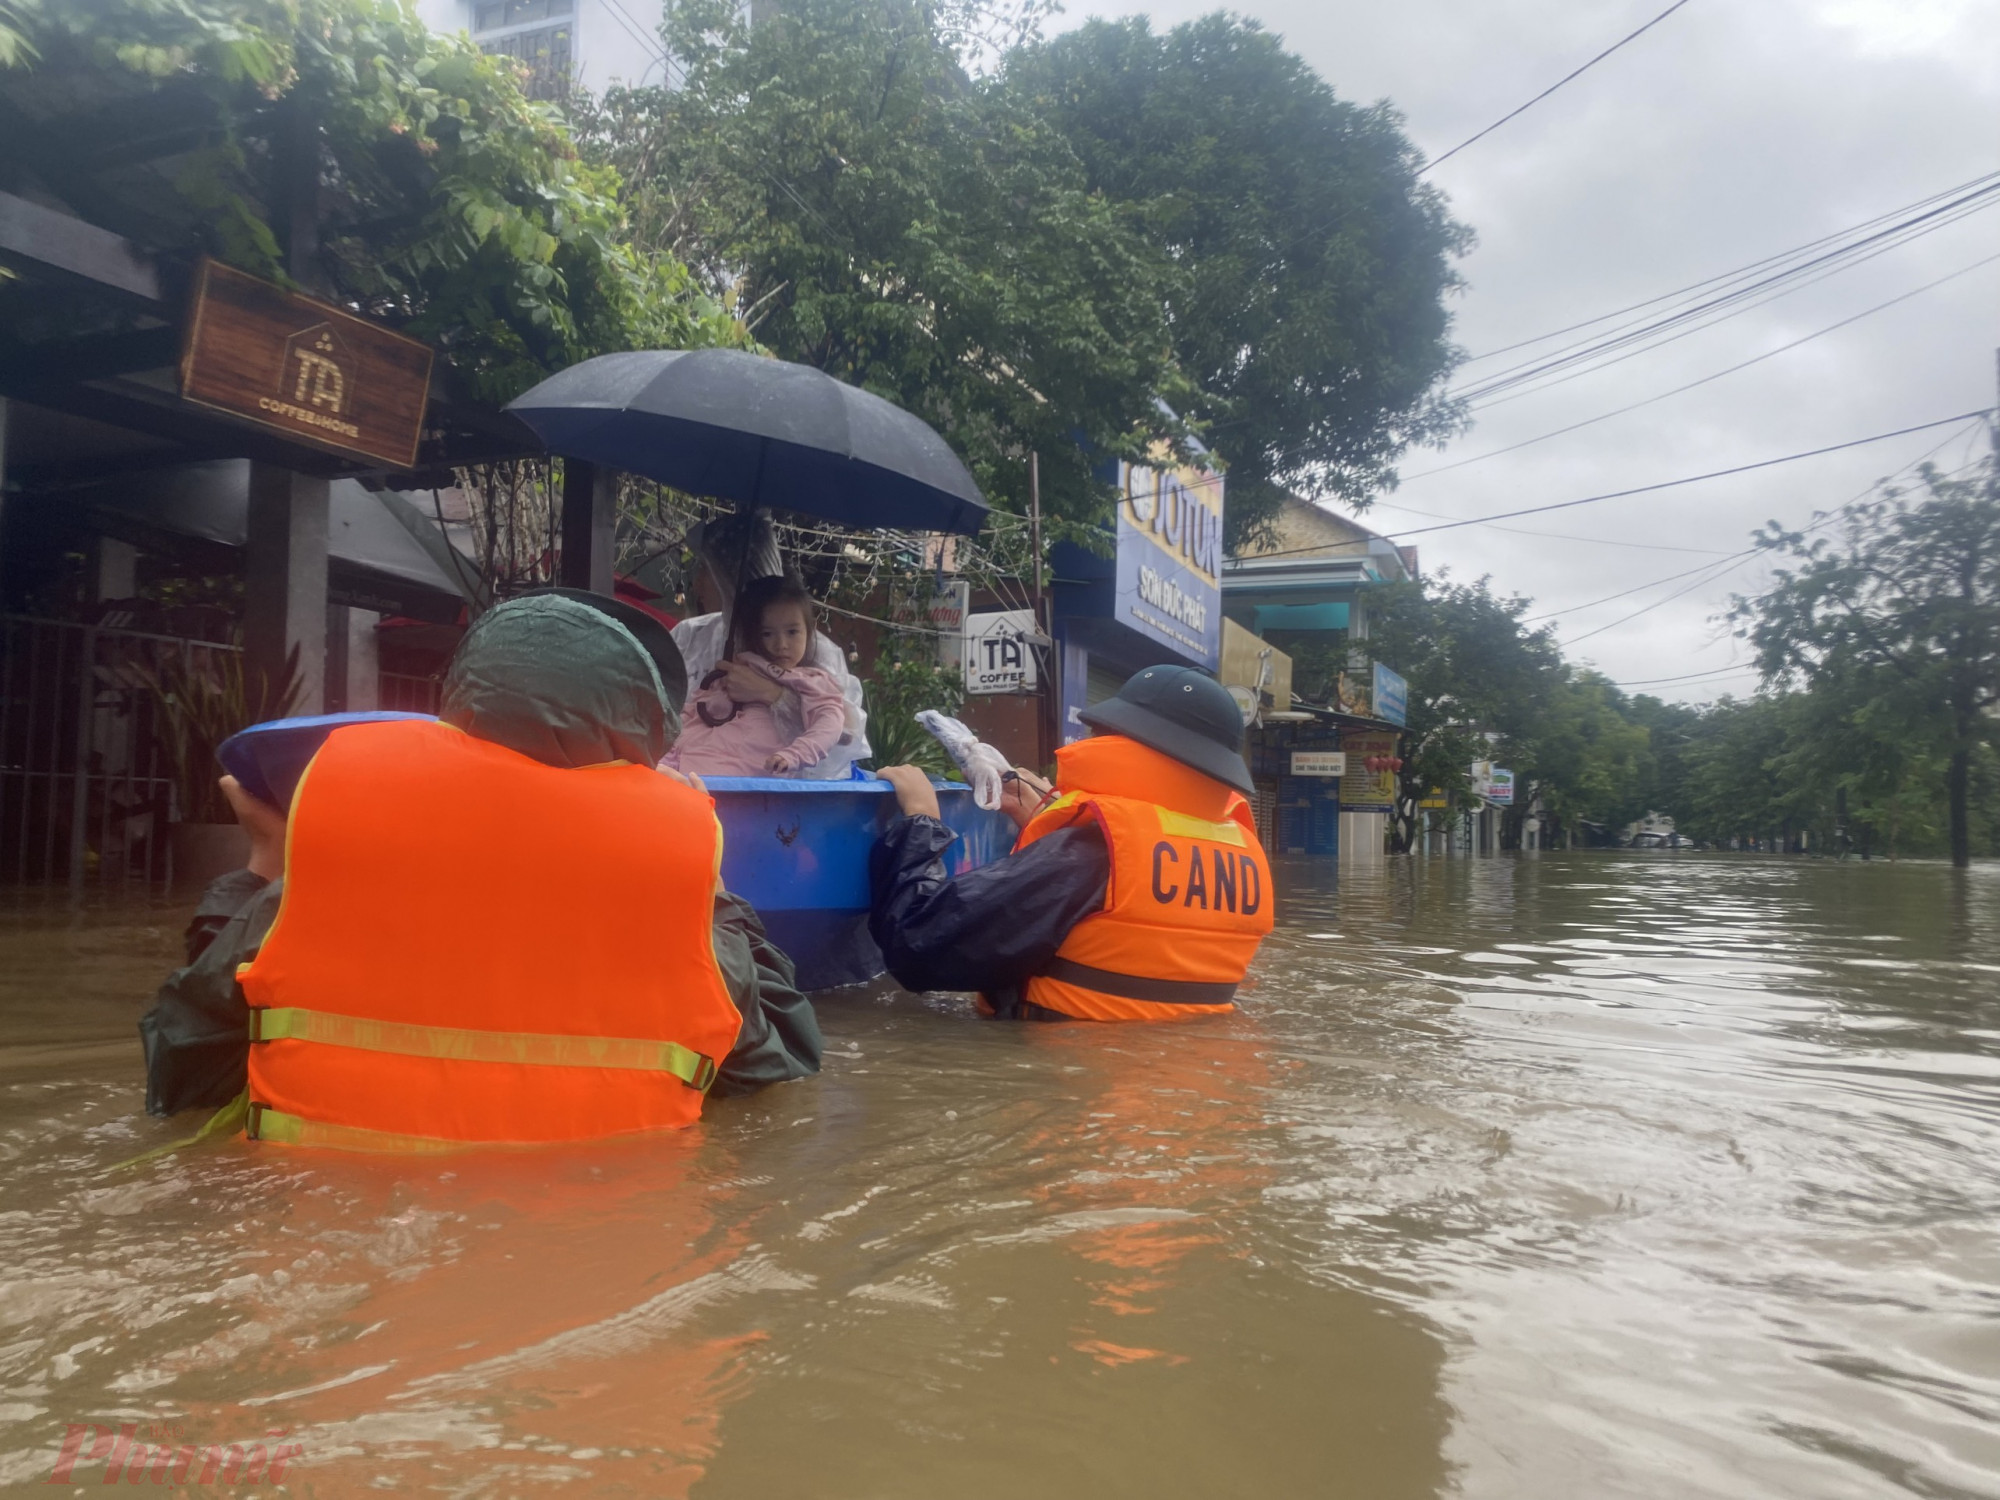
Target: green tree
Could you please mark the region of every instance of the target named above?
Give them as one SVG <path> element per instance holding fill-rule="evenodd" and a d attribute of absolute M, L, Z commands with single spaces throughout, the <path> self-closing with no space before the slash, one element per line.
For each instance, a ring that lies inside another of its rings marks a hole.
<path fill-rule="evenodd" d="M 1629 700 L 1616 686 L 1595 671 L 1576 672 L 1564 665 L 1546 692 L 1540 714 L 1517 745 L 1516 783 L 1530 796 L 1540 795 L 1544 817 L 1558 828 L 1585 820 L 1616 829 L 1646 813 L 1654 763 L 1650 730 L 1633 716 Z"/>
<path fill-rule="evenodd" d="M 1782 776 L 1777 764 L 1790 742 L 1790 705 L 1772 696 L 1745 700 L 1723 699 L 1702 716 L 1682 753 L 1686 771 L 1680 804 L 1673 808 L 1677 830 L 1712 844 L 1781 839 L 1799 817 L 1799 787 Z"/>
<path fill-rule="evenodd" d="M 1642 811 L 1662 811 L 1675 817 L 1677 830 L 1684 806 L 1687 771 L 1686 751 L 1703 716 L 1700 708 L 1684 704 L 1670 704 L 1652 695 L 1637 695 L 1630 700 L 1628 711 L 1633 721 L 1647 731 L 1650 754 L 1638 799 Z"/>
<path fill-rule="evenodd" d="M 932 422 L 960 452 L 987 493 L 1018 506 L 1026 500 L 1028 452 L 1039 451 L 1045 504 L 1051 515 L 1088 527 L 1108 516 L 1112 492 L 1094 473 L 1110 457 L 1139 458 L 1180 431 L 1158 403 L 1186 398 L 1165 321 L 1164 266 L 1122 212 L 1090 187 L 1059 131 L 1007 91 L 970 77 L 960 57 L 981 14 L 973 7 L 919 5 L 912 0 L 793 0 L 753 26 L 736 0 L 683 0 L 672 8 L 665 35 L 686 76 L 675 89 L 614 90 L 585 117 L 592 152 L 625 173 L 642 242 L 684 255 L 775 352 L 881 394 Z"/>
<path fill-rule="evenodd" d="M 1308 65 L 1253 22 L 1219 12 L 1156 35 L 1145 18 L 1093 22 L 1007 57 L 1001 88 L 1053 120 L 1083 162 L 1089 185 L 1135 216 L 1168 272 L 1164 285 L 1175 356 L 1198 392 L 1187 413 L 1230 468 L 1228 519 L 1232 546 L 1269 522 L 1288 487 L 1361 505 L 1394 482 L 1394 464 L 1410 445 L 1438 441 L 1461 426 L 1461 411 L 1439 389 L 1457 359 L 1443 298 L 1460 284 L 1452 263 L 1471 246 L 1471 231 L 1451 219 L 1442 195 L 1417 176 L 1423 160 L 1386 102 L 1363 108 L 1342 100 Z"/>
<path fill-rule="evenodd" d="M 472 396 L 500 402 L 551 371 L 603 351 L 739 340 L 738 327 L 670 255 L 638 256 L 627 243 L 616 172 L 581 160 L 558 115 L 523 98 L 515 65 L 429 32 L 401 0 L 6 0 L 13 29 L 0 33 L 0 106 L 10 159 L 45 194 L 175 260 L 206 252 L 254 273 L 285 281 L 294 268 L 310 289 L 433 342 Z M 296 208 L 316 224 L 317 249 L 301 257 L 282 241 Z M 94 112 L 96 154 L 85 157 L 65 123 L 84 100 Z M 116 164 L 137 159 L 154 169 L 119 172 Z"/>
<path fill-rule="evenodd" d="M 1920 496 L 1890 490 L 1835 513 L 1838 531 L 1832 539 L 1767 527 L 1759 540 L 1793 560 L 1766 593 L 1736 604 L 1741 631 L 1753 642 L 1767 682 L 1803 684 L 1809 692 L 1834 696 L 1866 688 L 1851 713 L 1877 706 L 1877 718 L 1902 725 L 1915 742 L 1933 738 L 1944 747 L 1949 850 L 1955 866 L 1970 862 L 1973 765 L 1982 747 L 1992 745 L 2000 696 L 2000 475 L 1953 480 L 1926 465 Z"/>
<path fill-rule="evenodd" d="M 1367 639 L 1352 644 L 1399 671 L 1408 681 L 1408 706 L 1399 794 L 1392 825 L 1393 847 L 1407 852 L 1415 837 L 1418 802 L 1434 787 L 1455 799 L 1464 793 L 1473 760 L 1495 760 L 1518 767 L 1531 761 L 1529 751 L 1544 708 L 1562 680 L 1562 661 L 1550 630 L 1526 631 L 1520 623 L 1531 603 L 1523 597 L 1494 595 L 1486 578 L 1460 585 L 1441 572 L 1418 582 L 1388 584 L 1366 591 Z"/>

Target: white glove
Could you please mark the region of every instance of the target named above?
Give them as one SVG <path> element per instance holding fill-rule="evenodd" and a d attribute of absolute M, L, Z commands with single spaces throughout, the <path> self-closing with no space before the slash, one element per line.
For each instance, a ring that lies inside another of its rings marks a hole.
<path fill-rule="evenodd" d="M 916 721 L 936 739 L 965 775 L 973 791 L 977 807 L 991 811 L 1000 807 L 1004 775 L 1013 768 L 998 751 L 982 742 L 960 721 L 931 709 L 915 714 Z"/>

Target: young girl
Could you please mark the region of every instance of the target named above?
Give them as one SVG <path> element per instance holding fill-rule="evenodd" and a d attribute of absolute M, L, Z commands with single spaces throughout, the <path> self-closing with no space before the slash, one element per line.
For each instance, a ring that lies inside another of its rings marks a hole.
<path fill-rule="evenodd" d="M 815 638 L 812 597 L 799 585 L 781 577 L 765 577 L 746 584 L 738 593 L 731 619 L 730 658 L 753 669 L 799 699 L 804 732 L 788 742 L 780 735 L 769 703 L 734 701 L 723 685 L 729 668 L 720 665 L 688 693 L 680 737 L 663 764 L 684 771 L 726 776 L 787 775 L 823 760 L 845 731 L 845 704 L 839 683 L 826 671 L 807 665 Z"/>

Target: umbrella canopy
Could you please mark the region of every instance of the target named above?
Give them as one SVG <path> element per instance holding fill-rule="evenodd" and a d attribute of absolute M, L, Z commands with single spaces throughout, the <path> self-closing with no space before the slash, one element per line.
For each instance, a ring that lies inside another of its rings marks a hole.
<path fill-rule="evenodd" d="M 930 426 L 897 406 L 809 367 L 726 349 L 613 353 L 584 361 L 538 384 L 507 407 L 537 432 L 549 451 L 656 479 L 690 493 L 800 511 L 857 528 L 881 527 L 978 533 L 988 509 L 964 465 Z"/>

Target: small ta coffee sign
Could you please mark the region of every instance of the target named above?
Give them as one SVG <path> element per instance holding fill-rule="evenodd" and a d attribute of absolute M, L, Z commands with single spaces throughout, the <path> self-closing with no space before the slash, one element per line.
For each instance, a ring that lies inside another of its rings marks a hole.
<path fill-rule="evenodd" d="M 1035 648 L 1029 643 L 1035 632 L 1035 616 L 1030 610 L 969 613 L 965 618 L 962 664 L 966 691 L 972 694 L 1036 691 L 1040 684 Z"/>
<path fill-rule="evenodd" d="M 311 299 L 206 259 L 197 274 L 181 363 L 182 395 L 188 402 L 220 410 L 309 444 L 403 468 L 415 464 L 434 357 L 430 347 L 331 305 Z"/>

